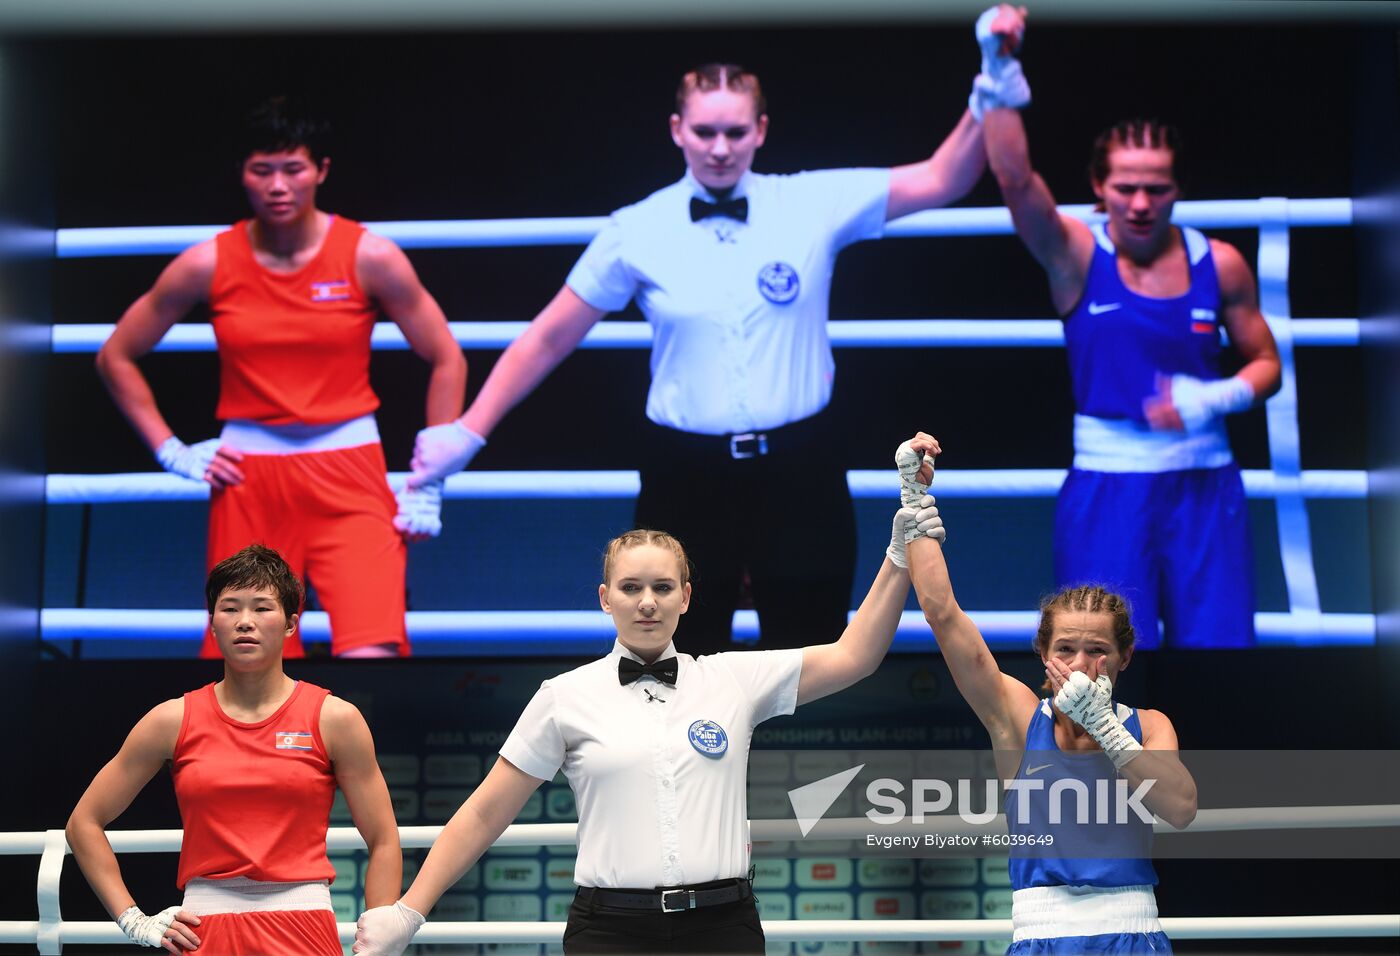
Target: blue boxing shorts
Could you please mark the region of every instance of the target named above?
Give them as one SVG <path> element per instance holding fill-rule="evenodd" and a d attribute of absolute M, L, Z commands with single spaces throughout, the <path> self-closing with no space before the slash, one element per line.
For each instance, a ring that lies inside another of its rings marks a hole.
<path fill-rule="evenodd" d="M 1124 933 L 1021 940 L 1013 943 L 1006 951 L 1006 956 L 1039 956 L 1043 954 L 1061 954 L 1065 956 L 1072 954 L 1120 954 L 1130 956 L 1169 954 L 1173 952 L 1169 939 L 1163 932 L 1148 933 Z"/>
<path fill-rule="evenodd" d="M 1071 469 L 1056 503 L 1055 568 L 1057 587 L 1099 584 L 1119 594 L 1130 603 L 1138 648 L 1155 648 L 1163 642 L 1156 622 L 1162 618 L 1166 644 L 1179 648 L 1240 648 L 1255 644 L 1253 554 L 1245 495 L 1238 465 L 1220 467 L 1149 473 L 1118 473 Z"/>

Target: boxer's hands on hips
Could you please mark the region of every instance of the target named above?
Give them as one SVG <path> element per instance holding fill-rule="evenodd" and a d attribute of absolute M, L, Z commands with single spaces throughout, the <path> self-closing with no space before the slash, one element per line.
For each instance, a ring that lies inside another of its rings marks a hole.
<path fill-rule="evenodd" d="M 173 953 L 181 953 L 196 949 L 201 942 L 192 928 L 200 923 L 199 917 L 176 906 L 168 907 L 153 916 L 148 916 L 137 907 L 133 905 L 119 915 L 116 921 L 128 938 L 139 945 L 150 948 L 163 948 Z"/>
<path fill-rule="evenodd" d="M 172 435 L 155 450 L 154 455 L 159 464 L 168 472 L 198 481 L 205 481 L 214 488 L 221 488 L 242 483 L 244 476 L 240 466 L 244 455 L 236 449 L 222 444 L 221 439 L 210 439 L 191 446 Z"/>
<path fill-rule="evenodd" d="M 382 906 L 369 909 L 360 915 L 356 925 L 356 932 L 352 952 L 361 956 L 399 956 L 425 921 L 425 917 L 398 900 L 391 906 Z"/>

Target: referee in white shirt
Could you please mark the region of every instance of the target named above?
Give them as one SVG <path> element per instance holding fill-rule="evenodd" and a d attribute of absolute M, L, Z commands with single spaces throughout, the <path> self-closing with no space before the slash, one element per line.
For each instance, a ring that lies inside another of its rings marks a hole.
<path fill-rule="evenodd" d="M 635 446 L 644 452 L 635 524 L 668 529 L 683 541 L 697 564 L 702 594 L 688 615 L 680 636 L 695 653 L 731 649 L 731 621 L 746 574 L 760 619 L 762 648 L 803 646 L 813 634 L 838 633 L 848 614 L 856 548 L 854 517 L 845 477 L 847 463 L 829 453 L 830 426 L 822 414 L 831 399 L 834 364 L 826 323 L 832 269 L 842 247 L 881 235 L 885 221 L 956 200 L 971 190 L 986 166 L 980 125 L 968 111 L 930 159 L 892 169 L 857 169 L 760 176 L 749 169 L 769 125 L 758 77 L 736 65 L 708 64 L 682 77 L 670 130 L 689 167 L 682 180 L 616 212 L 585 252 L 556 296 L 500 358 L 478 396 L 460 420 L 419 433 L 412 485 L 448 475 L 467 464 L 505 414 L 532 391 L 602 317 L 635 299 L 655 332 L 646 416 L 653 425 Z M 790 522 L 786 505 L 797 480 L 821 524 Z M 666 491 L 667 475 L 686 474 L 689 492 L 682 497 Z"/>
<path fill-rule="evenodd" d="M 631 531 L 609 543 L 599 601 L 617 626 L 617 640 L 610 655 L 544 682 L 526 708 L 484 781 L 445 826 L 409 890 L 396 904 L 369 910 L 360 917 L 354 952 L 371 956 L 398 956 L 423 922 L 423 916 L 510 824 L 534 790 L 562 769 L 574 793 L 579 816 L 575 881 L 579 886 L 563 937 L 565 953 L 764 953 L 764 937 L 749 882 L 750 846 L 745 779 L 752 731 L 758 723 L 846 687 L 875 671 L 889 647 L 908 593 L 904 543 L 917 535 L 943 536 L 936 514 L 913 527 L 914 510 L 906 506 L 896 514 L 888 555 L 860 608 L 835 643 L 792 649 L 695 657 L 677 653 L 671 637 L 691 601 L 688 560 L 678 540 L 660 531 Z M 900 456 L 905 506 L 920 501 L 932 477 L 932 460 L 905 444 Z M 937 451 L 936 442 L 920 434 L 927 449 Z"/>

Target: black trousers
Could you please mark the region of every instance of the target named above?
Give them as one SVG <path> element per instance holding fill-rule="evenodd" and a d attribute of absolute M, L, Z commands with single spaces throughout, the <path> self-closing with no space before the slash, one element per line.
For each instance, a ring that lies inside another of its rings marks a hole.
<path fill-rule="evenodd" d="M 694 435 L 648 423 L 642 446 L 648 453 L 640 468 L 641 482 L 635 517 L 637 526 L 670 532 L 684 544 L 694 567 L 693 594 L 688 612 L 682 616 L 676 635 L 677 647 L 692 655 L 733 649 L 731 623 L 746 578 L 760 622 L 760 649 L 796 647 L 835 641 L 844 630 L 850 605 L 856 549 L 855 521 L 844 464 L 827 439 L 825 413 L 765 433 L 769 453 L 746 458 L 733 458 L 729 437 Z"/>
<path fill-rule="evenodd" d="M 566 956 L 581 954 L 688 954 L 694 956 L 749 954 L 760 956 L 765 952 L 765 939 L 754 899 L 670 913 L 613 908 L 583 901 L 577 896 L 571 905 L 563 938 L 563 949 Z"/>

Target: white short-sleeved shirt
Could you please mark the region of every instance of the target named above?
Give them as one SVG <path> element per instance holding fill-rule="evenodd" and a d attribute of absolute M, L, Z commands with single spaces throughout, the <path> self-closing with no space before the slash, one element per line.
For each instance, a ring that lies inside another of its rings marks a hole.
<path fill-rule="evenodd" d="M 562 767 L 575 795 L 579 818 L 575 882 L 583 887 L 633 888 L 685 885 L 746 876 L 751 858 L 745 783 L 752 730 L 760 722 L 795 710 L 803 653 L 801 649 L 722 653 L 694 658 L 667 648 L 658 659 L 678 657 L 678 682 L 674 688 L 646 675 L 624 687 L 618 680 L 618 660 L 623 657 L 640 660 L 618 642 L 608 656 L 543 682 L 499 752 L 503 758 L 528 774 L 547 781 Z"/>
<path fill-rule="evenodd" d="M 588 304 L 611 312 L 622 308 L 634 297 L 655 331 L 646 415 L 657 424 L 700 434 L 731 434 L 778 427 L 816 414 L 830 401 L 834 364 L 827 328 L 830 284 L 837 253 L 848 244 L 883 235 L 890 183 L 889 169 L 845 169 L 778 175 L 744 174 L 732 196 L 746 198 L 749 205 L 747 222 L 714 216 L 692 223 L 689 211 L 691 197 L 713 198 L 690 174 L 634 205 L 617 210 L 571 271 L 566 284 Z"/>

